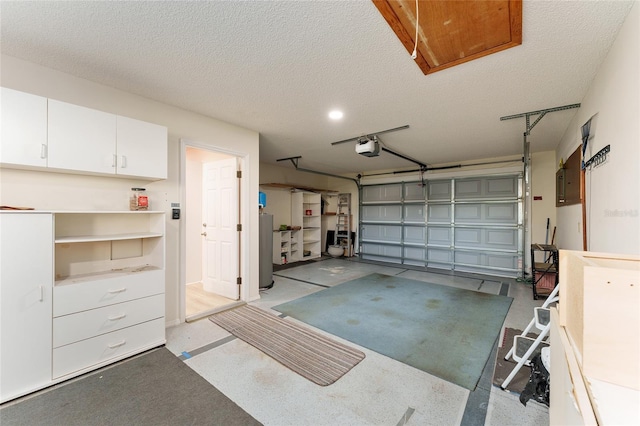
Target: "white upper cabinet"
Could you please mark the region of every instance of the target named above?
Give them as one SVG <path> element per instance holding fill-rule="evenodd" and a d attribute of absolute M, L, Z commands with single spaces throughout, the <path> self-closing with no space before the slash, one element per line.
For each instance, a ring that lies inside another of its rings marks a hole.
<path fill-rule="evenodd" d="M 56 171 L 119 176 L 156 180 L 167 179 L 167 162 L 168 132 L 166 127 L 93 109 L 67 103 L 1 87 L 1 120 L 0 164 L 5 167 L 28 168 L 45 168 Z"/>
<path fill-rule="evenodd" d="M 62 169 L 78 171 L 115 174 L 116 166 L 116 115 L 54 100 L 49 99 L 48 141 L 49 155 L 48 167 Z"/>
<path fill-rule="evenodd" d="M 161 179 L 167 179 L 167 128 L 162 126 L 125 117 L 117 116 L 117 175 L 136 176 Z"/>
<path fill-rule="evenodd" d="M 25 93 L 2 87 L 0 92 L 1 104 L 1 114 L 0 125 L 1 129 L 0 148 L 0 162 L 4 165 L 17 165 L 43 167 L 47 167 L 47 98 Z"/>

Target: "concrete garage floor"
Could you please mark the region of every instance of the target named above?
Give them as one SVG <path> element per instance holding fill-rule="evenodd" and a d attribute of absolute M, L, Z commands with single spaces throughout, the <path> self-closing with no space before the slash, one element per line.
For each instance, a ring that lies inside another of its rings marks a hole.
<path fill-rule="evenodd" d="M 517 395 L 505 392 L 491 384 L 495 353 L 490 359 L 479 385 L 473 392 L 334 336 L 332 337 L 366 353 L 366 358 L 338 381 L 328 387 L 321 387 L 296 374 L 253 347 L 238 339 L 206 319 L 184 324 L 167 329 L 167 348 L 250 414 L 265 425 L 467 425 L 544 425 L 549 423 L 547 407 L 532 401 L 525 407 L 519 401 Z M 278 314 L 271 307 L 374 272 L 444 285 L 497 294 L 508 285 L 508 295 L 514 299 L 503 326 L 523 329 L 531 319 L 534 307 L 542 304 L 541 300 L 533 301 L 529 286 L 511 279 L 465 274 L 427 272 L 419 268 L 407 268 L 403 266 L 362 262 L 354 258 L 316 261 L 274 272 L 275 287 L 261 292 L 261 299 L 251 304 Z"/>

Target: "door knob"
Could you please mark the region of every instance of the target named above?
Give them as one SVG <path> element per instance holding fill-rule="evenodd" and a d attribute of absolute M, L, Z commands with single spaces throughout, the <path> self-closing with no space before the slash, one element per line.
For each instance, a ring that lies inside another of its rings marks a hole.
<path fill-rule="evenodd" d="M 201 235 L 206 237 L 208 235 L 206 234 L 208 233 L 204 232 L 202 233 L 201 234 Z"/>
<path fill-rule="evenodd" d="M 205 223 L 203 223 L 202 226 L 205 227 L 208 225 Z"/>

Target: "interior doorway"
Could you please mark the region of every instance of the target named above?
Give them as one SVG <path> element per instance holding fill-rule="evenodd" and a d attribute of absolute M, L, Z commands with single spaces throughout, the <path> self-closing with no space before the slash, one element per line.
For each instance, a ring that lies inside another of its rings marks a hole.
<path fill-rule="evenodd" d="M 238 275 L 240 257 L 239 240 L 236 228 L 238 222 L 240 203 L 239 196 L 239 184 L 236 173 L 240 166 L 241 159 L 233 155 L 185 143 L 183 147 L 184 161 L 184 192 L 183 197 L 184 227 L 183 264 L 181 282 L 183 286 L 183 312 L 185 321 L 193 321 L 240 303 L 239 288 L 235 282 Z"/>

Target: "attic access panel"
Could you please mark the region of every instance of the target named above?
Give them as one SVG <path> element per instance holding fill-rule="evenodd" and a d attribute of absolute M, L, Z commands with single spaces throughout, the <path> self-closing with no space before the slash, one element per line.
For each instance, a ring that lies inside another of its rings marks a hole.
<path fill-rule="evenodd" d="M 415 60 L 425 75 L 513 47 L 522 44 L 522 0 L 457 1 L 445 0 L 419 0 L 418 5 L 419 24 L 417 56 Z M 410 54 L 413 52 L 415 40 L 416 0 L 372 0 L 375 5 Z"/>

